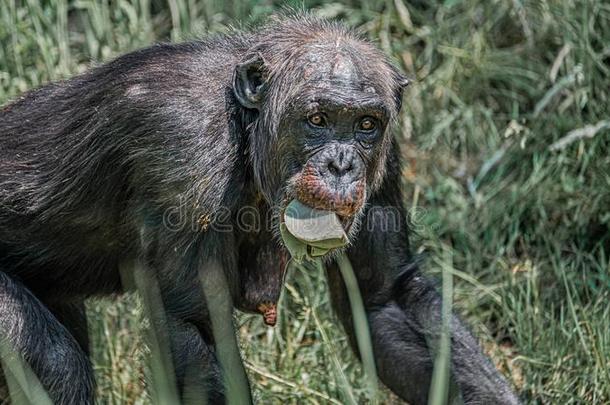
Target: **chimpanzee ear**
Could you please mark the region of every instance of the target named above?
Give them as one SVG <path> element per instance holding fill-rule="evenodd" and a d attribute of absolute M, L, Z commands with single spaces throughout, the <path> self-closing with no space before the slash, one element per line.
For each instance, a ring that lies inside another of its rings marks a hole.
<path fill-rule="evenodd" d="M 411 83 L 410 79 L 408 78 L 402 73 L 396 69 L 394 69 L 394 78 L 396 85 L 394 97 L 396 105 L 397 111 L 399 111 L 402 105 L 402 98 L 404 89 Z"/>
<path fill-rule="evenodd" d="M 237 65 L 234 73 L 233 88 L 235 95 L 240 103 L 246 108 L 255 109 L 259 109 L 267 86 L 267 78 L 263 59 L 261 55 L 257 55 L 243 63 Z"/>

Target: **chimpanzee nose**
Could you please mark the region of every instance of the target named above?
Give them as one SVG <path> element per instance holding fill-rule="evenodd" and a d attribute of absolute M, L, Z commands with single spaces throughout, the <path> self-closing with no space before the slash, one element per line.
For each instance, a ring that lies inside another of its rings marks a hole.
<path fill-rule="evenodd" d="M 322 160 L 320 163 L 327 175 L 341 182 L 350 182 L 361 176 L 362 168 L 359 160 L 355 152 L 348 145 L 332 145 L 322 156 Z"/>
<path fill-rule="evenodd" d="M 350 157 L 345 157 L 343 151 L 337 156 L 330 158 L 327 166 L 330 173 L 337 177 L 342 177 L 347 174 L 353 170 L 353 159 Z"/>

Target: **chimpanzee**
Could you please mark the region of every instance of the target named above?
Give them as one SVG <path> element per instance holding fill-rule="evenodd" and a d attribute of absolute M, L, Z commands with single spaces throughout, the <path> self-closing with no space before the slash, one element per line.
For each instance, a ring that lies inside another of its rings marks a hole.
<path fill-rule="evenodd" d="M 346 27 L 305 14 L 277 17 L 253 32 L 237 32 L 183 44 L 162 44 L 132 52 L 77 76 L 30 91 L 0 110 L 0 338 L 26 361 L 56 404 L 85 404 L 94 402 L 94 380 L 90 363 L 83 299 L 121 292 L 131 263 L 137 263 L 158 282 L 178 386 L 184 387 L 186 373 L 206 387 L 209 403 L 223 403 L 226 394 L 204 290 L 212 268 L 220 268 L 236 308 L 264 312 L 267 323 L 274 323 L 273 308 L 282 285 L 287 252 L 278 234 L 283 209 L 294 197 L 313 208 L 336 211 L 351 238 L 347 252 L 355 270 L 366 307 L 379 377 L 392 391 L 413 404 L 426 403 L 433 369 L 434 339 L 440 334 L 441 301 L 431 283 L 420 273 L 410 251 L 400 178 L 400 154 L 390 128 L 400 109 L 402 93 L 409 81 L 371 44 Z M 451 322 L 451 377 L 466 404 L 518 403 L 517 397 L 481 351 L 476 341 L 455 316 Z M 331 258 L 327 272 L 334 306 L 350 337 L 354 335 L 345 287 Z M 245 227 L 238 223 L 245 206 L 272 218 L 270 227 Z M 399 227 L 386 226 L 398 216 Z M 179 227 L 181 216 L 193 219 Z"/>

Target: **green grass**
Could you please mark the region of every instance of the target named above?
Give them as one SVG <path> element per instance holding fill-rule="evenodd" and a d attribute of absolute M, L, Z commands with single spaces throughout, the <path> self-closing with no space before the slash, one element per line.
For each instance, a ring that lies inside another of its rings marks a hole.
<path fill-rule="evenodd" d="M 610 6 L 607 2 L 558 0 L 349 1 L 341 3 L 289 2 L 364 29 L 413 79 L 397 132 L 407 163 L 404 178 L 415 231 L 414 244 L 427 257 L 425 269 L 440 279 L 440 268 L 453 273 L 455 306 L 469 322 L 500 369 L 515 383 L 527 403 L 610 403 L 610 159 L 610 132 L 607 126 L 592 136 L 578 139 L 558 151 L 550 146 L 574 130 L 609 119 L 610 93 Z M 241 21 L 257 22 L 279 7 L 279 1 L 245 1 L 143 0 L 133 1 L 0 0 L 0 99 L 2 103 L 28 89 L 78 72 L 93 64 L 158 40 L 177 40 L 222 30 Z M 324 278 L 317 273 L 294 271 L 289 278 L 282 301 L 279 323 L 273 330 L 264 326 L 260 317 L 239 315 L 239 338 L 255 394 L 260 403 L 344 403 L 366 399 L 367 382 L 330 310 Z M 143 385 L 145 349 L 140 331 L 145 323 L 138 298 L 130 296 L 115 301 L 91 301 L 90 320 L 101 403 L 148 403 Z M 382 401 L 392 400 L 385 392 Z"/>

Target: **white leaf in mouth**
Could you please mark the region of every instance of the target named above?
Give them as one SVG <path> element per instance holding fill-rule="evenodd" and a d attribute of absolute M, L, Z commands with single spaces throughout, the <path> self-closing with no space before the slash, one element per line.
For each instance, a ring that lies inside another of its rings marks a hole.
<path fill-rule="evenodd" d="M 311 243 L 315 245 L 318 242 L 336 240 L 347 242 L 347 236 L 336 213 L 329 211 L 319 210 L 309 207 L 294 199 L 287 205 L 284 215 L 284 219 L 286 227 L 293 236 L 307 243 Z"/>

